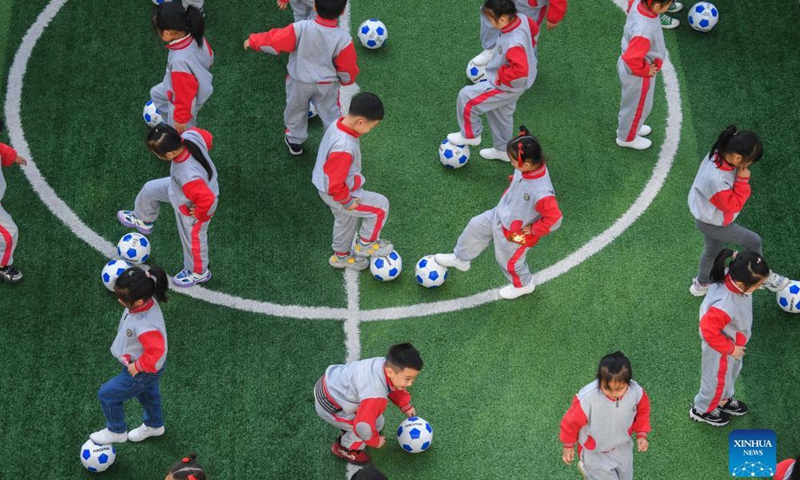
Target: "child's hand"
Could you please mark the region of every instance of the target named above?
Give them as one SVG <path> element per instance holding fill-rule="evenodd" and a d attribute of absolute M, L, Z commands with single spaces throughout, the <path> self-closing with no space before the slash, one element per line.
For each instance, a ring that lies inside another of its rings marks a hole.
<path fill-rule="evenodd" d="M 574 449 L 574 448 L 575 447 L 571 448 L 564 447 L 562 450 L 562 460 L 566 465 L 570 465 L 574 459 L 575 454 Z"/>
<path fill-rule="evenodd" d="M 187 124 L 185 123 L 180 123 L 176 121 L 174 124 L 174 128 L 181 134 L 186 130 Z"/>
<path fill-rule="evenodd" d="M 27 159 L 23 157 L 18 155 L 14 163 L 15 163 L 18 165 L 27 165 Z"/>
<path fill-rule="evenodd" d="M 654 64 L 651 64 L 647 76 L 651 77 L 655 76 L 658 71 L 658 67 Z"/>
<path fill-rule="evenodd" d="M 555 29 L 558 25 L 558 23 L 553 23 L 548 20 L 546 22 L 546 28 L 547 30 L 551 30 Z"/>
<path fill-rule="evenodd" d="M 640 452 L 645 452 L 647 451 L 649 447 L 649 443 L 646 437 L 638 437 L 637 440 L 637 451 Z"/>
<path fill-rule="evenodd" d="M 735 346 L 733 351 L 730 355 L 737 359 L 741 359 L 744 356 L 746 348 L 745 346 L 737 346 L 739 345 Z"/>
<path fill-rule="evenodd" d="M 349 211 L 355 210 L 358 206 L 360 203 L 360 199 L 356 197 L 354 197 L 352 198 L 353 202 L 350 206 L 346 208 Z"/>
<path fill-rule="evenodd" d="M 411 409 L 406 412 L 405 413 L 406 417 L 409 418 L 416 416 L 416 411 L 414 407 L 411 408 Z"/>
<path fill-rule="evenodd" d="M 284 10 L 287 8 L 288 4 L 288 2 L 285 3 L 280 1 L 281 0 L 277 0 L 277 6 L 280 10 Z"/>
<path fill-rule="evenodd" d="M 376 448 L 380 449 L 381 448 L 385 445 L 386 441 L 386 437 L 385 436 L 381 436 L 379 442 L 379 443 Z"/>
<path fill-rule="evenodd" d="M 249 49 L 249 39 L 246 39 L 244 42 L 244 49 L 247 50 Z M 280 5 L 280 2 L 279 3 Z"/>
<path fill-rule="evenodd" d="M 737 176 L 744 178 L 750 178 L 751 174 L 749 167 L 739 167 L 737 170 Z"/>
<path fill-rule="evenodd" d="M 135 362 L 132 362 L 127 365 L 127 369 L 129 373 L 132 377 L 135 377 L 139 372 L 137 368 L 136 367 Z"/>

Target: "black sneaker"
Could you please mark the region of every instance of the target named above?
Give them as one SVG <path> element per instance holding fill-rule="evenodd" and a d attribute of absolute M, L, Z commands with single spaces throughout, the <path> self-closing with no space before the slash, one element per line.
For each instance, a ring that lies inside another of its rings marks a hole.
<path fill-rule="evenodd" d="M 731 398 L 725 404 L 718 407 L 721 411 L 733 416 L 742 416 L 748 413 L 749 410 L 747 405 L 743 402 L 739 401 L 735 399 Z"/>
<path fill-rule="evenodd" d="M 727 425 L 730 420 L 730 416 L 728 413 L 724 412 L 717 408 L 710 412 L 705 414 L 700 414 L 693 406 L 690 410 L 689 415 L 690 419 L 700 422 L 704 422 L 715 427 L 721 427 Z"/>
<path fill-rule="evenodd" d="M 11 265 L 1 268 L 0 269 L 0 279 L 7 283 L 18 283 L 22 280 L 23 276 L 22 272 L 21 272 Z"/>
<path fill-rule="evenodd" d="M 297 155 L 301 155 L 303 153 L 303 149 L 302 144 L 298 144 L 289 142 L 288 138 L 284 137 L 285 144 L 286 144 L 289 150 L 290 154 L 297 156 Z"/>

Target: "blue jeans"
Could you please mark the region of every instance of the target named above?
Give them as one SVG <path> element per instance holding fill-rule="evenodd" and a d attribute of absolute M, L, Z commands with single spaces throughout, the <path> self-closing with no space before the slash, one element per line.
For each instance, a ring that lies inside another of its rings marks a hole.
<path fill-rule="evenodd" d="M 127 432 L 124 410 L 124 402 L 135 397 L 143 405 L 143 423 L 149 427 L 156 428 L 163 426 L 163 418 L 159 385 L 159 380 L 164 368 L 157 373 L 140 372 L 133 378 L 124 365 L 121 373 L 103 384 L 99 390 L 98 395 L 106 421 L 106 426 L 111 432 L 118 433 Z"/>

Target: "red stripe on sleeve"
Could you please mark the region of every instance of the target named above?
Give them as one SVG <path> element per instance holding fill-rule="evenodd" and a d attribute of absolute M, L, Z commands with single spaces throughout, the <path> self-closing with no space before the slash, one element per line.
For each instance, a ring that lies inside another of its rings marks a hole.
<path fill-rule="evenodd" d="M 787 459 L 777 464 L 776 473 L 773 480 L 784 480 L 787 472 L 790 467 L 795 463 L 795 459 Z"/>
<path fill-rule="evenodd" d="M 700 329 L 702 337 L 713 349 L 724 355 L 728 355 L 733 352 L 734 345 L 734 341 L 722 333 L 722 329 L 731 322 L 731 318 L 727 313 L 720 309 L 715 307 L 710 307 L 700 320 Z"/>
<path fill-rule="evenodd" d="M 188 130 L 195 131 L 201 135 L 203 139 L 206 144 L 206 149 L 211 150 L 213 146 L 213 138 L 212 134 L 208 131 L 197 127 L 193 127 Z"/>
<path fill-rule="evenodd" d="M 359 72 L 359 68 L 357 64 L 357 56 L 355 48 L 352 42 L 348 46 L 344 48 L 334 60 L 334 64 L 342 85 L 349 85 L 354 83 Z"/>
<path fill-rule="evenodd" d="M 636 431 L 637 437 L 647 437 L 647 434 L 651 431 L 650 416 L 650 411 L 651 411 L 649 398 L 646 392 L 643 389 L 643 395 L 638 404 L 635 416 L 629 434 Z"/>
<path fill-rule="evenodd" d="M 635 36 L 630 41 L 627 49 L 622 55 L 622 59 L 630 69 L 635 76 L 648 76 L 650 65 L 645 58 L 646 54 L 649 52 L 651 44 L 648 38 L 640 36 Z"/>
<path fill-rule="evenodd" d="M 293 23 L 286 27 L 273 29 L 265 33 L 251 34 L 248 40 L 251 49 L 263 51 L 262 48 L 272 49 L 276 54 L 285 53 L 289 53 L 296 50 L 297 38 Z"/>
<path fill-rule="evenodd" d="M 549 4 L 547 8 L 546 18 L 550 23 L 555 24 L 559 23 L 564 17 L 566 13 L 567 9 L 567 0 L 550 0 Z"/>
<path fill-rule="evenodd" d="M 588 420 L 581 406 L 579 399 L 575 396 L 569 409 L 565 414 L 561 421 L 559 438 L 565 448 L 572 448 L 578 440 L 581 428 L 588 424 Z"/>
<path fill-rule="evenodd" d="M 16 160 L 18 156 L 17 151 L 13 148 L 5 144 L 0 143 L 0 161 L 3 167 L 7 167 L 12 165 Z"/>
<path fill-rule="evenodd" d="M 195 76 L 187 72 L 171 72 L 171 78 L 173 89 L 173 95 L 171 101 L 175 107 L 174 120 L 179 123 L 188 123 L 192 118 L 192 105 L 197 95 L 198 89 L 198 82 Z"/>
<path fill-rule="evenodd" d="M 208 187 L 207 183 L 201 179 L 197 179 L 183 185 L 182 190 L 184 194 L 195 206 L 195 217 L 201 222 L 205 222 L 210 219 L 209 212 L 216 200 L 216 196 Z"/>
<path fill-rule="evenodd" d="M 751 194 L 751 188 L 748 182 L 748 178 L 737 177 L 731 189 L 719 191 L 710 198 L 710 202 L 723 213 L 723 225 L 726 226 L 733 221 L 734 214 L 740 213 Z"/>
<path fill-rule="evenodd" d="M 405 412 L 411 409 L 411 396 L 409 392 L 405 390 L 393 390 L 388 396 L 389 400 L 391 400 L 395 405 L 399 407 L 402 412 Z"/>
<path fill-rule="evenodd" d="M 531 231 L 536 237 L 541 237 L 552 233 L 551 228 L 559 222 L 562 218 L 562 213 L 554 196 L 548 196 L 541 199 L 535 204 L 535 209 L 542 216 L 531 225 Z"/>
<path fill-rule="evenodd" d="M 361 438 L 369 447 L 376 447 L 380 441 L 380 433 L 376 428 L 376 420 L 385 411 L 388 401 L 384 398 L 370 398 L 364 400 L 360 403 L 354 421 L 353 419 L 354 433 Z M 370 438 L 363 438 L 357 431 L 359 424 L 365 424 L 369 426 L 371 433 Z"/>
<path fill-rule="evenodd" d="M 506 58 L 507 64 L 502 66 L 498 71 L 497 78 L 497 85 L 503 84 L 512 87 L 512 82 L 518 79 L 527 77 L 529 72 L 529 65 L 526 52 L 524 48 L 520 46 L 516 46 L 506 51 Z"/>
<path fill-rule="evenodd" d="M 351 199 L 350 190 L 346 184 L 346 181 L 353 158 L 351 154 L 344 152 L 331 152 L 325 162 L 323 170 L 328 179 L 328 194 L 336 201 L 343 204 L 349 203 Z"/>
<path fill-rule="evenodd" d="M 156 365 L 164 354 L 165 350 L 165 343 L 163 335 L 160 331 L 155 330 L 143 333 L 137 337 L 144 349 L 143 355 L 135 361 L 136 370 L 152 373 L 157 373 Z"/>

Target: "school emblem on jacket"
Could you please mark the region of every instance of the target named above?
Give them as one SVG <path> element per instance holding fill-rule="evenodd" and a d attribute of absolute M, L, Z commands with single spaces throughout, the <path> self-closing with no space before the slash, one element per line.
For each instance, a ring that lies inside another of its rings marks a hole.
<path fill-rule="evenodd" d="M 133 334 L 132 330 L 128 329 L 126 329 L 126 336 L 128 337 L 132 337 L 133 335 Z"/>
<path fill-rule="evenodd" d="M 525 201 L 529 201 L 530 199 L 530 195 L 527 193 L 525 193 L 523 198 L 524 198 Z"/>

